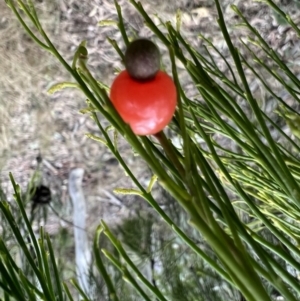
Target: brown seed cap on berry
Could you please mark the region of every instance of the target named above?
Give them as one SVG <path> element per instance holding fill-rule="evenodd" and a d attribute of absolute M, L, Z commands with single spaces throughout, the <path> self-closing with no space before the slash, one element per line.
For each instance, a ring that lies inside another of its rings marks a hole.
<path fill-rule="evenodd" d="M 125 53 L 125 65 L 126 69 L 130 76 L 137 80 L 141 80 L 142 81 L 152 79 L 156 74 L 159 70 L 160 60 L 160 56 L 159 51 L 157 47 L 154 43 L 147 39 L 142 38 L 133 41 L 129 45 Z"/>

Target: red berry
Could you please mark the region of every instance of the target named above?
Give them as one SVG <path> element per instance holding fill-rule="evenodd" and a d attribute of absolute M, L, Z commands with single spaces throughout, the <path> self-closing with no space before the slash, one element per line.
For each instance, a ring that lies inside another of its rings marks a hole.
<path fill-rule="evenodd" d="M 110 98 L 115 108 L 125 122 L 129 124 L 133 132 L 138 135 L 146 135 L 155 134 L 162 130 L 171 120 L 175 111 L 177 98 L 176 92 L 176 88 L 172 79 L 165 72 L 159 71 L 152 80 L 144 81 L 138 81 L 132 78 L 126 70 L 124 70 L 116 77 L 111 87 Z"/>

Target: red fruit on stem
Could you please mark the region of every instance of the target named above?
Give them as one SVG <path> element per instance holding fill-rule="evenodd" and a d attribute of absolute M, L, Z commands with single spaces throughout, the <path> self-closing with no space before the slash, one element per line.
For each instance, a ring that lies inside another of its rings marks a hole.
<path fill-rule="evenodd" d="M 155 134 L 162 130 L 171 120 L 176 108 L 177 98 L 176 88 L 174 83 L 170 76 L 164 72 L 160 71 L 157 73 L 153 79 L 146 81 L 138 81 L 132 78 L 126 70 L 124 70 L 116 77 L 111 87 L 110 98 L 116 110 L 125 122 L 129 124 L 133 132 L 137 135 L 148 135 Z"/>

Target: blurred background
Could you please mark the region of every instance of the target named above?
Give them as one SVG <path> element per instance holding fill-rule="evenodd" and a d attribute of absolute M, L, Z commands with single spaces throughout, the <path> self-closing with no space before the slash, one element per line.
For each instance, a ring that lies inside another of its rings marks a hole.
<path fill-rule="evenodd" d="M 46 92 L 53 84 L 65 81 L 72 81 L 69 75 L 51 54 L 38 47 L 28 36 L 4 1 L 0 1 L 0 8 L 0 144 L 0 185 L 8 199 L 12 199 L 12 190 L 8 175 L 10 171 L 25 192 L 34 172 L 38 170 L 41 183 L 50 189 L 52 197 L 52 205 L 56 213 L 50 211 L 44 224 L 47 231 L 53 236 L 59 234 L 68 236 L 68 232 L 73 226 L 66 221 L 72 221 L 72 208 L 68 188 L 70 171 L 75 168 L 82 168 L 84 172 L 82 185 L 86 201 L 87 211 L 87 233 L 91 236 L 102 217 L 109 224 L 117 227 L 126 220 L 132 220 L 122 227 L 124 236 L 129 233 L 135 240 L 141 232 L 133 234 L 132 230 L 143 220 L 146 224 L 146 238 L 150 235 L 153 225 L 161 229 L 147 205 L 138 197 L 115 196 L 112 192 L 115 187 L 135 188 L 119 166 L 118 162 L 104 146 L 86 137 L 85 133 L 99 134 L 97 128 L 88 115 L 78 112 L 85 107 L 85 98 L 78 90 L 70 89 L 50 95 Z M 86 40 L 89 53 L 88 65 L 95 78 L 101 80 L 105 85 L 110 85 L 117 70 L 123 67 L 117 54 L 106 38 L 115 39 L 124 51 L 124 43 L 116 26 L 98 26 L 101 20 L 118 20 L 113 0 L 93 0 L 89 1 L 69 0 L 36 0 L 35 3 L 41 23 L 50 38 L 66 60 L 71 63 L 75 50 L 81 41 Z M 234 42 L 239 46 L 239 38 L 244 35 L 243 29 L 233 30 L 238 19 L 230 8 L 231 3 L 237 5 L 252 25 L 257 27 L 266 40 L 293 68 L 297 75 L 299 66 L 299 41 L 293 31 L 273 12 L 262 3 L 239 0 L 223 0 L 221 4 Z M 182 14 L 182 33 L 196 49 L 202 48 L 202 40 L 197 37 L 199 33 L 211 39 L 224 56 L 228 57 L 228 51 L 216 21 L 216 12 L 213 0 L 174 0 L 168 1 L 142 0 L 145 10 L 150 14 L 157 14 L 164 20 L 176 21 L 176 13 L 179 9 Z M 151 33 L 144 25 L 142 19 L 127 0 L 119 0 L 125 20 L 128 24 L 129 35 L 136 36 L 151 37 Z M 120 149 L 131 167 L 134 174 L 146 184 L 150 181 L 151 174 L 141 160 L 133 155 L 131 148 L 124 141 L 120 140 Z M 264 98 L 265 93 L 256 78 L 250 78 L 250 87 L 268 111 L 274 110 L 272 100 Z M 292 15 L 296 24 L 300 22 L 300 12 L 298 3 L 292 0 L 276 1 Z M 170 198 L 157 189 L 157 193 L 162 205 L 179 219 L 184 221 L 184 217 L 178 216 L 178 209 Z M 189 96 L 197 94 L 183 69 L 179 64 L 180 78 Z M 74 242 L 70 239 L 62 239 L 66 246 L 66 254 L 72 254 Z M 170 67 L 166 49 L 161 49 L 166 70 Z M 140 240 L 132 244 L 132 248 L 139 248 Z M 224 63 L 220 61 L 220 69 Z"/>

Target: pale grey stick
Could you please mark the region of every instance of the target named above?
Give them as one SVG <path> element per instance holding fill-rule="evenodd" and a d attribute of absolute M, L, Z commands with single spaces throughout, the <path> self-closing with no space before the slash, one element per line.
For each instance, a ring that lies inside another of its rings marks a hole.
<path fill-rule="evenodd" d="M 85 230 L 86 222 L 86 209 L 85 198 L 83 192 L 82 186 L 82 182 L 84 171 L 82 168 L 78 168 L 71 170 L 69 176 L 69 193 L 72 200 L 73 208 L 73 224 L 78 227 L 74 227 L 75 248 L 76 264 L 76 269 L 77 279 L 80 285 L 87 294 L 90 290 L 89 283 L 89 272 L 91 261 L 91 250 L 89 246 L 87 234 Z"/>

